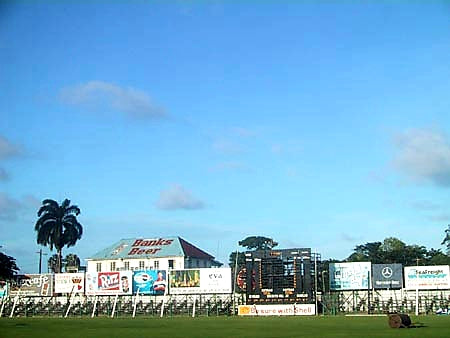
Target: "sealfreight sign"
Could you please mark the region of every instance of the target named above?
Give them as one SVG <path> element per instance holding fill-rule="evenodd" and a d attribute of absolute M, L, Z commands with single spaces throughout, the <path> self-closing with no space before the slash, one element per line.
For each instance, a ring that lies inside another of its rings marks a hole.
<path fill-rule="evenodd" d="M 132 271 L 115 271 L 111 272 L 100 272 L 86 273 L 86 294 L 91 295 L 130 295 L 132 292 L 131 284 L 132 282 Z"/>
<path fill-rule="evenodd" d="M 405 288 L 410 290 L 415 289 L 450 289 L 449 266 L 445 265 L 443 266 L 421 266 L 405 267 Z"/>
<path fill-rule="evenodd" d="M 330 285 L 330 290 L 353 290 L 366 289 L 370 287 L 369 282 L 369 277 L 371 269 L 371 262 L 354 262 L 350 263 L 329 263 Z"/>
<path fill-rule="evenodd" d="M 51 274 L 26 274 L 24 275 L 20 275 L 17 277 L 18 285 L 11 286 L 10 293 L 11 295 L 30 296 L 53 296 L 53 279 Z"/>
<path fill-rule="evenodd" d="M 243 316 L 296 316 L 315 315 L 315 304 L 287 304 L 279 305 L 240 305 L 238 308 L 238 315 Z"/>
<path fill-rule="evenodd" d="M 169 283 L 170 286 L 169 291 L 170 294 L 217 294 L 230 293 L 232 292 L 231 285 L 231 268 L 205 268 L 203 269 L 170 270 Z"/>
<path fill-rule="evenodd" d="M 375 289 L 398 289 L 402 288 L 403 273 L 402 272 L 403 268 L 401 264 L 372 264 L 372 284 Z"/>
<path fill-rule="evenodd" d="M 61 273 L 59 274 L 55 274 L 55 293 L 84 293 L 84 273 Z"/>
<path fill-rule="evenodd" d="M 140 294 L 157 295 L 164 295 L 167 285 L 166 274 L 166 270 L 144 270 L 140 271 L 133 271 L 133 292 L 135 295 L 138 291 Z"/>

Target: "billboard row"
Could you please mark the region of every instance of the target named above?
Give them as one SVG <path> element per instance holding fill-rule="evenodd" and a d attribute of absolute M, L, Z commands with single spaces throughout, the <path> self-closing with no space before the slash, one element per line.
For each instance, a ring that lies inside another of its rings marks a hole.
<path fill-rule="evenodd" d="M 167 284 L 166 270 L 144 270 L 140 271 L 133 271 L 133 294 L 140 293 L 138 294 L 155 295 L 164 295 L 166 290 Z"/>
<path fill-rule="evenodd" d="M 5 281 L 0 281 L 0 298 L 6 297 L 8 294 L 8 283 Z"/>
<path fill-rule="evenodd" d="M 398 289 L 402 288 L 403 284 L 403 268 L 401 264 L 396 263 L 394 264 L 372 264 L 372 284 L 375 289 Z"/>
<path fill-rule="evenodd" d="M 329 263 L 330 287 L 331 290 L 351 290 L 366 289 L 371 287 L 370 282 L 371 262 L 354 262 L 350 263 Z"/>
<path fill-rule="evenodd" d="M 19 275 L 17 285 L 11 285 L 10 291 L 10 295 L 13 296 L 17 295 L 24 296 L 49 296 L 53 295 L 53 278 L 52 274 L 26 274 L 24 275 Z"/>
<path fill-rule="evenodd" d="M 209 294 L 230 293 L 232 292 L 231 281 L 231 268 L 206 268 L 202 269 L 171 270 L 169 278 L 170 284 L 170 294 Z"/>
<path fill-rule="evenodd" d="M 132 271 L 117 271 L 113 272 L 100 272 L 86 273 L 86 294 L 89 295 L 131 295 L 132 293 L 131 283 L 132 279 Z"/>
<path fill-rule="evenodd" d="M 426 289 L 449 289 L 450 287 L 449 268 L 448 264 L 443 266 L 423 266 L 405 267 L 405 289 L 419 289 L 421 290 Z"/>
<path fill-rule="evenodd" d="M 54 286 L 55 293 L 85 293 L 85 277 L 84 273 L 62 273 L 60 274 L 55 274 L 55 288 Z"/>

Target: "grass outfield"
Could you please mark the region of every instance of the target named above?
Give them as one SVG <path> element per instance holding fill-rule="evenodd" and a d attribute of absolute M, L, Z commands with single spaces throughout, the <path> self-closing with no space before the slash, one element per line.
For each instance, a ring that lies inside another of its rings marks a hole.
<path fill-rule="evenodd" d="M 15 337 L 38 337 L 42 338 L 55 337 L 131 337 L 135 338 L 152 337 L 258 337 L 364 337 L 450 337 L 450 316 L 422 316 L 418 317 L 410 316 L 413 322 L 420 322 L 427 326 L 421 328 L 399 329 L 393 329 L 389 327 L 387 317 L 358 317 L 328 316 L 326 317 L 220 317 L 205 317 L 193 318 L 187 317 L 155 318 L 151 317 L 147 318 L 68 318 L 0 318 L 0 337 L 10 338 Z"/>

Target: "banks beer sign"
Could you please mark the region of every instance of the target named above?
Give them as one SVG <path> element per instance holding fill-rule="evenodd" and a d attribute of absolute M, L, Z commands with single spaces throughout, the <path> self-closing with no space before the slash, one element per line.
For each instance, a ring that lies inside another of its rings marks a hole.
<path fill-rule="evenodd" d="M 128 253 L 128 256 L 139 255 L 153 255 L 157 253 L 157 252 L 161 250 L 161 246 L 167 246 L 172 244 L 173 240 L 171 239 L 165 239 L 159 238 L 161 239 L 149 239 L 151 240 L 143 239 L 136 239 L 132 245 L 131 249 Z"/>

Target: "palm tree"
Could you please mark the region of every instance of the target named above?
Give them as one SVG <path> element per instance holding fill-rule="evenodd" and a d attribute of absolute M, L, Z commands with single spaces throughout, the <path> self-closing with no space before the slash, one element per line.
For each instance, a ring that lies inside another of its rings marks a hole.
<path fill-rule="evenodd" d="M 49 246 L 51 251 L 54 247 L 57 251 L 58 258 L 57 265 L 57 272 L 62 272 L 62 250 L 64 246 L 70 247 L 75 245 L 76 242 L 81 238 L 83 230 L 81 225 L 76 218 L 81 212 L 78 206 L 70 205 L 70 200 L 66 199 L 60 205 L 55 201 L 51 199 L 47 199 L 42 202 L 42 205 L 37 213 L 38 219 L 35 225 L 35 230 L 37 233 L 37 243 L 45 246 Z"/>
<path fill-rule="evenodd" d="M 72 253 L 65 256 L 64 263 L 65 271 L 67 272 L 71 272 L 72 271 L 68 271 L 73 269 L 77 271 L 78 271 L 80 267 L 80 259 L 76 254 L 72 254 Z"/>
<path fill-rule="evenodd" d="M 49 272 L 56 273 L 58 270 L 58 254 L 53 254 L 48 260 L 47 265 L 48 263 L 48 268 Z"/>

